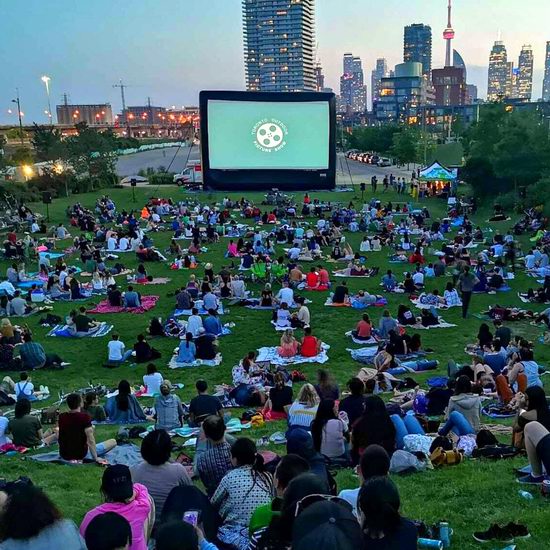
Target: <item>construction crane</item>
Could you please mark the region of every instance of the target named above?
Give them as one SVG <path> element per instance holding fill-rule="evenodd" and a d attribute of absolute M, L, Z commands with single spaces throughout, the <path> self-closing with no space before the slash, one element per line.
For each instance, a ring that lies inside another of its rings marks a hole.
<path fill-rule="evenodd" d="M 120 79 L 118 84 L 113 85 L 112 87 L 115 88 L 120 88 L 122 105 L 122 115 L 124 119 L 123 123 L 124 122 L 128 122 L 126 118 L 127 117 L 126 110 L 125 94 L 125 90 L 128 86 L 123 83 L 122 79 Z"/>

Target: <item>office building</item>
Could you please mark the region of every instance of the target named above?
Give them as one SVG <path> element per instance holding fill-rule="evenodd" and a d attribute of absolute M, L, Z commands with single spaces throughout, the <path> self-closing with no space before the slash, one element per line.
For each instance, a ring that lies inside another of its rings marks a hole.
<path fill-rule="evenodd" d="M 99 104 L 81 104 L 73 105 L 65 103 L 56 107 L 57 119 L 58 125 L 73 125 L 81 122 L 85 122 L 89 125 L 113 125 L 113 117 L 111 105 L 107 103 Z"/>
<path fill-rule="evenodd" d="M 340 79 L 340 95 L 347 106 L 350 106 L 352 113 L 361 113 L 367 110 L 367 88 L 364 82 L 364 76 L 361 59 L 349 53 L 345 53 L 343 59 L 343 73 Z"/>
<path fill-rule="evenodd" d="M 144 106 L 129 106 L 124 110 L 122 112 L 118 119 L 119 124 L 126 123 L 132 126 L 144 126 L 159 125 L 163 124 L 166 119 L 166 108 L 154 106 L 148 104 Z"/>
<path fill-rule="evenodd" d="M 466 104 L 466 83 L 464 75 L 464 69 L 458 67 L 446 66 L 444 69 L 432 69 L 432 81 L 435 92 L 435 101 L 436 105 L 449 106 L 456 106 Z"/>
<path fill-rule="evenodd" d="M 533 74 L 533 68 L 534 62 L 532 46 L 530 45 L 524 45 L 519 56 L 518 68 L 514 90 L 514 97 L 528 101 L 530 101 L 532 96 Z"/>
<path fill-rule="evenodd" d="M 477 103 L 478 99 L 478 89 L 476 85 L 470 84 L 466 84 L 466 91 L 467 95 L 466 102 L 468 104 L 472 104 Z"/>
<path fill-rule="evenodd" d="M 542 99 L 544 101 L 550 101 L 550 41 L 548 41 L 546 45 L 545 68 L 543 84 Z"/>
<path fill-rule="evenodd" d="M 487 101 L 493 101 L 512 96 L 512 80 L 513 64 L 508 61 L 506 47 L 502 41 L 495 41 L 490 54 L 488 74 L 488 84 Z"/>
<path fill-rule="evenodd" d="M 321 62 L 317 62 L 315 66 L 315 75 L 316 87 L 316 91 L 323 91 L 325 88 L 325 78 L 322 67 L 320 63 Z"/>
<path fill-rule="evenodd" d="M 447 135 L 452 134 L 453 126 L 458 124 L 463 128 L 467 128 L 474 123 L 479 121 L 480 111 L 480 104 L 474 104 L 472 105 L 449 106 L 433 105 L 420 106 L 416 109 L 416 117 L 413 113 L 409 118 L 409 124 L 415 124 L 419 126 L 424 127 L 431 133 L 436 134 Z"/>
<path fill-rule="evenodd" d="M 303 91 L 316 91 L 315 58 L 314 0 L 242 0 L 246 86 L 249 91 L 276 92 Z"/>
<path fill-rule="evenodd" d="M 407 123 L 410 116 L 416 116 L 417 108 L 423 105 L 432 104 L 435 99 L 427 80 L 423 74 L 422 64 L 418 62 L 407 62 L 395 66 L 394 77 L 381 78 L 380 97 L 374 107 L 377 121 L 382 124 L 391 123 Z"/>
<path fill-rule="evenodd" d="M 405 27 L 404 32 L 404 54 L 403 56 L 404 62 L 417 62 L 422 64 L 422 74 L 429 79 L 430 77 L 432 65 L 432 32 L 431 27 L 423 24 L 413 24 Z"/>
<path fill-rule="evenodd" d="M 376 68 L 372 71 L 371 76 L 371 93 L 373 109 L 374 109 L 374 104 L 379 100 L 380 94 L 380 89 L 381 79 L 390 76 L 388 71 L 387 60 L 384 58 L 380 58 L 376 60 Z"/>

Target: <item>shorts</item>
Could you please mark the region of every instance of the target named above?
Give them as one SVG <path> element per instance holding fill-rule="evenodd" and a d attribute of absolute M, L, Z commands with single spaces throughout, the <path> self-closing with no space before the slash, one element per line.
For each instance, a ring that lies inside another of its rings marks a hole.
<path fill-rule="evenodd" d="M 550 472 L 550 433 L 540 440 L 536 448 L 537 454 L 545 468 L 546 472 Z"/>
<path fill-rule="evenodd" d="M 105 455 L 107 451 L 106 450 L 104 443 L 99 443 L 97 444 L 96 445 L 96 452 L 98 457 L 101 457 Z M 89 450 L 85 457 L 85 460 L 93 460 L 93 458 L 90 451 Z"/>

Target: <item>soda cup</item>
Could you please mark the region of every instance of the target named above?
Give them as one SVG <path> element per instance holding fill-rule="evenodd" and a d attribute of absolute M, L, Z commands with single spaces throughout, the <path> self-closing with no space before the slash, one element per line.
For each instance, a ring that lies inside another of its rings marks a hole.
<path fill-rule="evenodd" d="M 547 480 L 545 479 L 542 484 L 541 487 L 541 492 L 543 497 L 550 497 L 550 480 Z"/>
<path fill-rule="evenodd" d="M 444 546 L 442 541 L 433 539 L 419 538 L 417 542 L 418 544 L 418 548 L 433 549 L 443 550 Z"/>

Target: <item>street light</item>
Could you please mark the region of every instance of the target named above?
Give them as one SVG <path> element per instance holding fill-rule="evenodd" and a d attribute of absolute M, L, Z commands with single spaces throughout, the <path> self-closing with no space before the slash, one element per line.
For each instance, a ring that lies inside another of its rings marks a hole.
<path fill-rule="evenodd" d="M 45 75 L 41 76 L 41 81 L 45 84 L 47 96 L 49 122 L 51 126 L 53 123 L 53 118 L 51 108 L 50 95 L 50 91 L 49 84 L 51 80 L 51 78 Z"/>
<path fill-rule="evenodd" d="M 21 111 L 19 92 L 18 88 L 16 88 L 16 99 L 12 99 L 11 101 L 16 104 L 17 104 L 17 108 L 19 124 L 20 132 L 20 137 L 21 145 L 24 145 L 23 133 L 22 116 L 23 115 Z"/>

